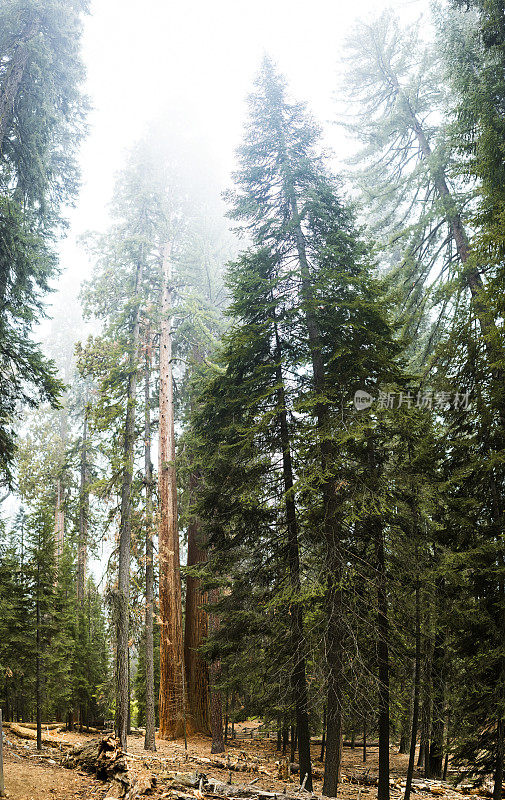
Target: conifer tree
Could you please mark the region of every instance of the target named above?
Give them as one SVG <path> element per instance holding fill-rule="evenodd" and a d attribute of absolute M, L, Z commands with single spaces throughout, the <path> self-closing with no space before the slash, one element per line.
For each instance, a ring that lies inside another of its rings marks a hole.
<path fill-rule="evenodd" d="M 20 402 L 35 406 L 42 400 L 56 404 L 62 389 L 54 367 L 30 337 L 34 323 L 43 313 L 43 299 L 57 268 L 54 241 L 55 234 L 61 231 L 61 209 L 75 197 L 77 186 L 75 151 L 82 136 L 85 105 L 80 89 L 83 73 L 79 52 L 82 25 L 81 16 L 87 4 L 78 0 L 69 3 L 56 0 L 43 4 L 10 0 L 0 10 L 0 138 L 2 199 L 0 205 L 0 300 L 1 376 L 0 468 L 4 479 L 9 477 L 14 448 L 13 416 Z"/>

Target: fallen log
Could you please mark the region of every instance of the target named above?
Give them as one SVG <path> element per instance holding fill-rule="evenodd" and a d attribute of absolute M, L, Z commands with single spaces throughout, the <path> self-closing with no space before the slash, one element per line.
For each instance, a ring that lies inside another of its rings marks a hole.
<path fill-rule="evenodd" d="M 19 725 L 16 723 L 10 723 L 9 730 L 14 734 L 20 738 L 29 740 L 36 741 L 37 737 L 36 730 L 32 730 Z M 42 742 L 49 745 L 60 747 L 71 747 L 72 744 L 61 739 L 46 733 L 42 733 Z"/>
<path fill-rule="evenodd" d="M 52 723 L 46 724 L 42 723 L 42 731 L 51 731 L 56 730 L 59 728 L 64 728 L 66 724 L 62 723 Z M 24 729 L 33 730 L 37 729 L 36 723 L 30 723 L 26 722 L 20 723 L 7 723 L 3 722 L 5 728 L 8 725 L 16 724 Z"/>
<path fill-rule="evenodd" d="M 212 767 L 223 770 L 230 770 L 234 772 L 251 772 L 271 776 L 270 772 L 258 764 L 240 760 L 240 759 L 235 762 L 232 762 L 228 759 L 224 759 L 201 757 L 192 756 L 191 760 L 199 764 Z"/>
<path fill-rule="evenodd" d="M 90 741 L 72 748 L 66 755 L 62 763 L 66 768 L 79 768 L 91 773 L 103 781 L 111 781 L 106 797 L 111 799 L 122 798 L 126 800 L 132 800 L 145 794 L 155 787 L 157 781 L 156 776 L 145 771 L 140 764 L 135 769 L 134 758 L 129 756 L 120 749 L 118 739 L 113 735 Z"/>

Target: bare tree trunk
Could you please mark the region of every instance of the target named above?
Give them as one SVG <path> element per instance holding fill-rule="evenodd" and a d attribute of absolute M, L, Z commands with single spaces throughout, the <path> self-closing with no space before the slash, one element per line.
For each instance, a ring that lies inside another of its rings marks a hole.
<path fill-rule="evenodd" d="M 84 603 L 84 597 L 85 577 L 87 557 L 88 531 L 89 503 L 88 478 L 87 449 L 88 409 L 87 403 L 84 412 L 83 428 L 81 452 L 80 475 L 79 531 L 78 548 L 77 581 L 77 591 L 78 602 L 81 608 Z"/>
<path fill-rule="evenodd" d="M 145 356 L 144 397 L 145 423 L 144 427 L 145 441 L 144 461 L 146 496 L 145 514 L 146 520 L 146 597 L 145 620 L 145 633 L 146 693 L 145 699 L 146 705 L 145 735 L 144 750 L 156 751 L 155 735 L 154 665 L 154 636 L 153 632 L 154 610 L 154 558 L 153 535 L 153 466 L 151 458 L 151 425 L 150 402 L 151 366 L 151 336 L 150 325 L 147 323 L 145 342 Z"/>
<path fill-rule="evenodd" d="M 207 613 L 204 607 L 207 601 L 206 594 L 200 590 L 200 581 L 196 578 L 188 575 L 186 582 L 186 596 L 184 650 L 189 719 L 188 724 L 189 729 L 198 732 L 208 734 L 210 730 L 209 668 L 207 662 L 202 658 L 199 649 L 207 636 L 208 630 L 208 624 Z M 206 551 L 200 547 L 198 539 L 198 522 L 196 518 L 192 518 L 188 526 L 188 546 L 187 563 L 188 567 L 196 565 L 206 560 Z M 191 501 L 198 490 L 198 474 L 191 473 L 189 483 Z"/>
<path fill-rule="evenodd" d="M 160 690 L 159 699 L 160 737 L 164 739 L 175 739 L 184 735 L 184 712 L 185 708 L 183 671 L 184 665 L 182 627 L 182 609 L 176 478 L 172 359 L 172 274 L 170 245 L 164 247 L 160 352 L 160 394 L 159 461 L 159 560 L 160 567 L 159 586 L 161 634 L 160 645 Z"/>
<path fill-rule="evenodd" d="M 389 630 L 386 563 L 383 526 L 380 518 L 374 516 L 370 520 L 374 535 L 377 589 L 377 653 L 378 669 L 379 753 L 378 800 L 389 800 L 390 793 L 389 778 L 390 707 L 389 664 Z M 372 477 L 376 472 L 376 463 L 373 440 L 371 436 L 368 441 L 369 459 L 369 467 Z"/>
<path fill-rule="evenodd" d="M 323 705 L 323 713 L 322 730 L 322 734 L 321 749 L 319 759 L 320 762 L 324 762 L 325 749 L 326 741 L 326 726 L 327 722 L 326 717 L 326 705 Z"/>
<path fill-rule="evenodd" d="M 419 577 L 417 577 L 415 595 L 415 662 L 414 685 L 414 696 L 409 761 L 406 780 L 406 785 L 404 795 L 404 800 L 409 800 L 411 790 L 415 759 L 419 714 L 420 679 L 421 659 L 421 622 Z"/>
<path fill-rule="evenodd" d="M 131 322 L 127 404 L 123 446 L 123 468 L 119 546 L 117 613 L 117 693 L 116 732 L 123 750 L 127 749 L 127 740 L 129 709 L 129 603 L 131 534 L 131 491 L 134 464 L 135 426 L 135 405 L 137 381 L 139 337 L 139 316 L 140 294 L 143 266 L 141 253 L 136 270 L 134 303 Z"/>
<path fill-rule="evenodd" d="M 40 628 L 41 624 L 40 601 L 40 566 L 37 564 L 37 586 L 36 609 L 36 698 L 36 746 L 38 751 L 42 750 L 41 714 L 42 706 L 41 677 L 41 633 Z"/>
<path fill-rule="evenodd" d="M 222 699 L 220 690 L 218 686 L 221 678 L 221 664 L 218 658 L 211 663 L 210 670 L 211 723 L 211 733 L 212 737 L 211 754 L 224 753 L 225 749 L 223 731 Z M 208 623 L 209 633 L 213 633 L 217 631 L 219 627 L 219 619 L 215 613 L 210 613 Z M 210 593 L 210 599 L 211 603 L 216 603 L 219 598 L 219 589 L 213 589 Z"/>
<path fill-rule="evenodd" d="M 494 776 L 493 800 L 502 800 L 503 790 L 504 760 L 504 725 L 503 720 L 500 716 L 497 721 L 497 735 L 496 754 Z"/>
<path fill-rule="evenodd" d="M 443 764 L 444 723 L 445 707 L 445 663 L 444 632 L 439 624 L 436 631 L 432 664 L 432 687 L 433 694 L 432 717 L 432 729 L 428 760 L 428 777 L 441 778 L 442 774 Z"/>

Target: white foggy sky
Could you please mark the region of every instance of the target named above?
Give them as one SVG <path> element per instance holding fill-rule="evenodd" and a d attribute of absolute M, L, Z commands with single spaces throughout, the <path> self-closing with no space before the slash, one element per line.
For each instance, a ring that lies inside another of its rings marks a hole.
<path fill-rule="evenodd" d="M 103 230 L 107 224 L 107 209 L 117 171 L 122 167 L 128 148 L 144 133 L 150 121 L 164 111 L 179 118 L 188 130 L 196 128 L 214 160 L 224 183 L 232 165 L 234 148 L 239 144 L 245 113 L 245 100 L 264 53 L 269 52 L 287 78 L 295 98 L 308 101 L 314 116 L 326 127 L 328 143 L 339 153 L 345 147 L 341 131 L 327 123 L 335 117 L 334 91 L 338 88 L 338 68 L 343 41 L 357 18 L 367 18 L 390 6 L 409 22 L 427 12 L 428 0 L 396 0 L 388 4 L 379 0 L 356 0 L 344 3 L 334 0 L 192 0 L 176 3 L 159 0 L 93 0 L 91 16 L 86 20 L 83 54 L 88 74 L 85 88 L 92 105 L 89 135 L 81 149 L 82 188 L 76 209 L 72 210 L 70 236 L 62 247 L 63 284 L 77 290 L 89 266 L 75 240 L 86 230 Z"/>

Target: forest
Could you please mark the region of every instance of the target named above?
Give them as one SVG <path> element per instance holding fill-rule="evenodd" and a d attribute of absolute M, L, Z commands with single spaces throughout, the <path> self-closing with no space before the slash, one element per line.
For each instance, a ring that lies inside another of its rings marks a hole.
<path fill-rule="evenodd" d="M 324 120 L 297 93 L 279 58 L 265 51 L 244 94 L 240 131 L 225 179 L 213 168 L 202 131 L 162 102 L 122 154 L 102 227 L 77 227 L 80 273 L 62 244 L 72 234 L 87 173 L 82 154 L 93 125 L 93 97 L 88 95 L 86 33 L 96 9 L 85 0 L 0 0 L 0 793 L 15 800 L 160 797 L 178 799 L 343 797 L 349 800 L 472 795 L 502 800 L 505 778 L 505 8 L 504 0 L 439 0 L 410 22 L 399 7 L 357 5 L 342 45 L 335 45 L 333 91 Z M 177 75 L 156 76 L 160 89 Z"/>

